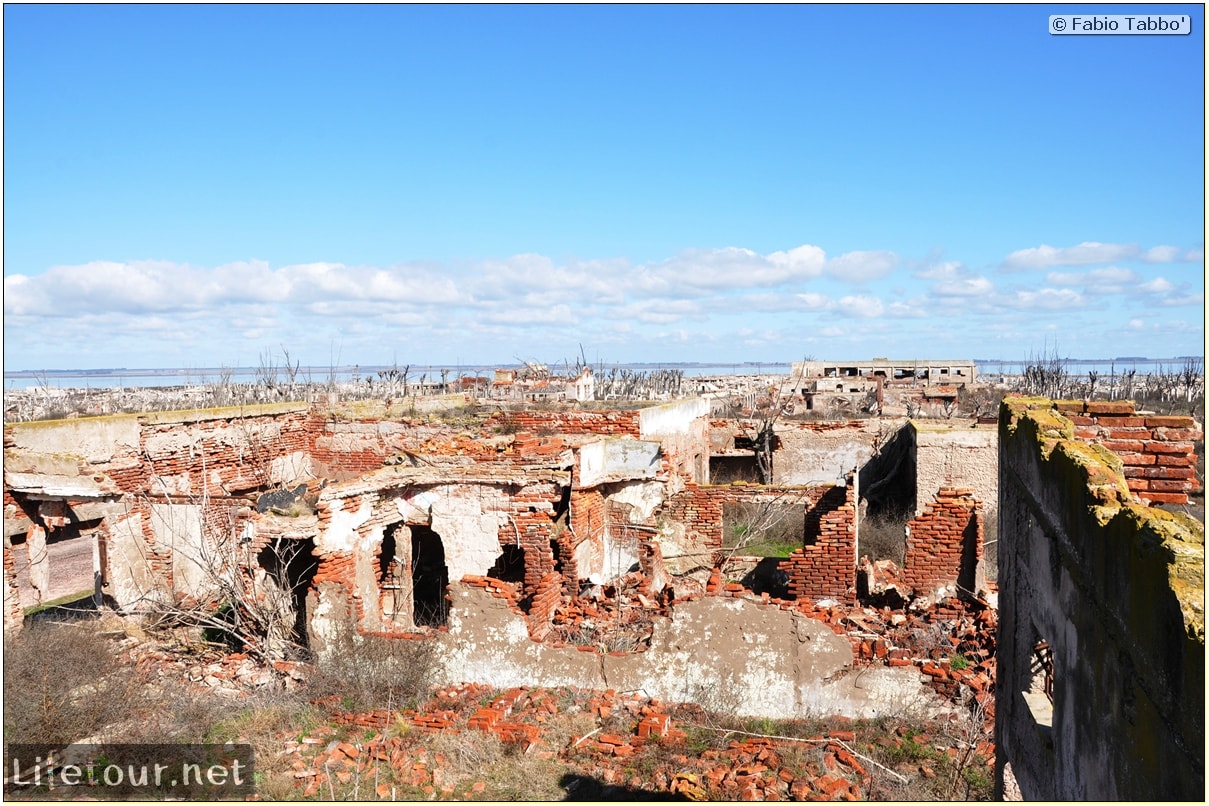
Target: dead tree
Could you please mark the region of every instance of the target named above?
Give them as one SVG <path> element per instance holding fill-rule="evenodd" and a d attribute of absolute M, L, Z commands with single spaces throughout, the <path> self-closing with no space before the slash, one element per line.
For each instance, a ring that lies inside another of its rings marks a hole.
<path fill-rule="evenodd" d="M 1185 388 L 1186 400 L 1190 405 L 1194 400 L 1203 374 L 1203 360 L 1199 358 L 1187 358 L 1180 372 L 1180 379 Z"/>
<path fill-rule="evenodd" d="M 1025 367 L 1021 381 L 1022 390 L 1027 394 L 1054 399 L 1061 399 L 1068 391 L 1070 382 L 1066 359 L 1059 358 L 1056 350 L 1029 359 L 1030 363 Z"/>

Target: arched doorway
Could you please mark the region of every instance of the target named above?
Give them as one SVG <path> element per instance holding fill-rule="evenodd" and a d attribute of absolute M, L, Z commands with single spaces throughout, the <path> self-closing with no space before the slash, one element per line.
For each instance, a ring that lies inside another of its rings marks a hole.
<path fill-rule="evenodd" d="M 447 595 L 449 581 L 443 545 L 439 535 L 428 526 L 419 525 L 410 527 L 411 534 L 414 623 L 418 626 L 440 627 L 446 624 L 449 606 Z"/>

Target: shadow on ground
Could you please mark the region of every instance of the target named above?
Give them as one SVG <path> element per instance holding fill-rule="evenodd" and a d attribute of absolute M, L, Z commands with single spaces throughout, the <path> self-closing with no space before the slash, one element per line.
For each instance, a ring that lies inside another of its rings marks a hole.
<path fill-rule="evenodd" d="M 41 621 L 55 622 L 76 620 L 98 616 L 98 611 L 92 593 L 87 593 L 77 599 L 57 603 L 25 615 L 26 624 Z"/>
<path fill-rule="evenodd" d="M 652 791 L 627 786 L 606 784 L 590 776 L 569 773 L 560 778 L 559 785 L 568 792 L 563 801 L 688 801 L 686 797 L 675 793 Z"/>

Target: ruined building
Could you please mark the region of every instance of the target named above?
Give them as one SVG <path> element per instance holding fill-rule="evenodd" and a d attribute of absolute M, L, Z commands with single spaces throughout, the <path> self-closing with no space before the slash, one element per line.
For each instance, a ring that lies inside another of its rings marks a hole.
<path fill-rule="evenodd" d="M 777 422 L 763 485 L 756 450 L 760 422 L 712 419 L 708 400 L 692 399 L 637 410 L 499 411 L 484 422 L 435 419 L 388 401 L 385 409 L 290 404 L 13 424 L 5 426 L 5 630 L 21 629 L 20 586 L 46 601 L 56 571 L 47 546 L 70 538 L 91 542 L 97 599 L 124 612 L 220 607 L 235 597 L 270 626 L 260 650 L 270 655 L 292 638 L 318 656 L 379 641 L 427 641 L 435 648 L 442 676 L 452 682 L 629 689 L 673 701 L 726 692 L 736 713 L 775 715 L 852 709 L 854 651 L 871 643 L 809 616 L 817 603 L 856 604 L 862 581 L 861 508 L 910 516 L 897 591 L 921 603 L 961 594 L 985 608 L 996 592 L 981 562 L 986 525 L 1000 525 L 998 751 L 1029 797 L 1129 797 L 1143 792 L 1184 793 L 1203 779 L 1203 606 L 1203 527 L 1145 506 L 1182 500 L 1199 486 L 1191 469 L 1200 428 L 1190 419 L 1135 415 L 1130 404 L 1008 402 L 998 424 L 881 420 Z M 783 556 L 740 562 L 750 536 L 775 520 Z M 919 686 L 920 670 L 901 650 L 877 672 L 898 673 L 899 693 Z M 1128 779 L 1167 781 L 1148 791 Z M 18 576 L 19 554 L 30 569 Z"/>

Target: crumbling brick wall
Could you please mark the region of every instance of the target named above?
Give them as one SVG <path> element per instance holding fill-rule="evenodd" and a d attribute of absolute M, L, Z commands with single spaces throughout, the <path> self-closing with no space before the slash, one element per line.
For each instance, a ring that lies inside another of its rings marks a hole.
<path fill-rule="evenodd" d="M 1197 460 L 1195 449 L 1196 440 L 1203 439 L 1203 429 L 1191 416 L 1164 416 L 1136 413 L 1134 400 L 1118 401 L 1057 401 L 1054 408 L 1076 425 L 1075 434 L 1080 439 L 1100 444 L 1121 458 L 1129 489 L 1149 503 L 1188 504 L 1188 494 L 1203 491 L 1195 473 Z"/>
<path fill-rule="evenodd" d="M 529 410 L 499 413 L 486 424 L 517 433 L 527 432 L 538 435 L 555 434 L 572 435 L 623 436 L 640 437 L 639 411 L 548 411 Z"/>
<path fill-rule="evenodd" d="M 20 630 L 24 618 L 17 581 L 16 560 L 14 549 L 7 534 L 3 542 L 3 570 L 4 578 L 3 601 L 4 605 L 3 626 L 6 634 Z"/>
<path fill-rule="evenodd" d="M 1008 398 L 1000 410 L 999 613 L 996 714 L 997 791 L 1003 792 L 1004 769 L 1009 765 L 1026 800 L 1202 800 L 1204 796 L 1205 633 L 1204 628 L 1204 524 L 1183 513 L 1171 513 L 1141 504 L 1128 481 L 1124 461 L 1104 446 L 1080 439 L 1077 432 L 1103 426 L 1101 414 L 1129 418 L 1128 412 L 1094 413 L 1095 424 L 1077 424 L 1062 414 L 1085 404 L 1057 404 L 1041 399 Z M 1121 428 L 1170 428 L 1142 423 Z"/>
<path fill-rule="evenodd" d="M 937 596 L 956 587 L 972 593 L 978 591 L 977 568 L 982 559 L 983 543 L 982 503 L 975 499 L 970 489 L 946 486 L 939 488 L 934 500 L 924 511 L 909 522 L 902 581 L 918 596 Z"/>
<path fill-rule="evenodd" d="M 816 600 L 833 599 L 850 602 L 855 601 L 855 576 L 857 544 L 855 484 L 851 476 L 847 484 L 830 488 L 807 513 L 807 543 L 802 549 L 796 550 L 782 567 L 789 575 L 789 592 L 791 596 Z M 817 530 L 811 527 L 817 518 Z"/>
<path fill-rule="evenodd" d="M 394 534 L 396 554 L 408 575 L 417 569 L 402 529 L 431 528 L 425 539 L 438 538 L 450 583 L 466 576 L 486 577 L 500 571 L 516 572 L 517 548 L 524 572 L 513 582 L 501 582 L 524 608 L 527 603 L 545 604 L 541 596 L 557 566 L 551 542 L 568 474 L 544 470 L 516 471 L 498 467 L 452 468 L 385 468 L 355 481 L 328 488 L 320 495 L 316 512 L 317 602 L 325 607 L 324 622 L 353 624 L 360 634 L 409 635 L 415 633 L 412 608 L 420 604 L 409 587 L 387 588 L 382 548 L 389 534 Z M 386 610 L 393 596 L 393 611 Z"/>
<path fill-rule="evenodd" d="M 789 576 L 789 591 L 792 596 L 816 599 L 831 598 L 850 600 L 855 596 L 856 540 L 854 485 L 851 481 L 845 486 L 816 485 L 808 487 L 748 485 L 743 483 L 728 485 L 689 485 L 668 499 L 659 514 L 668 520 L 681 522 L 705 549 L 714 552 L 716 562 L 721 559 L 725 540 L 723 517 L 725 505 L 729 503 L 775 503 L 788 506 L 802 506 L 806 545 L 794 551 L 781 567 Z"/>
<path fill-rule="evenodd" d="M 606 498 L 600 486 L 586 489 L 572 489 L 570 495 L 570 531 L 560 539 L 560 558 L 562 563 L 564 578 L 568 584 L 577 585 L 580 571 L 577 560 L 578 552 L 586 550 L 580 548 L 586 541 L 589 551 L 601 552 L 607 520 L 606 515 Z M 592 562 L 595 566 L 597 557 Z"/>
<path fill-rule="evenodd" d="M 556 610 L 562 601 L 563 589 L 561 576 L 551 571 L 542 578 L 536 587 L 530 606 L 526 621 L 530 636 L 535 640 L 541 641 L 548 635 L 552 627 L 553 618 Z"/>
<path fill-rule="evenodd" d="M 310 418 L 304 411 L 293 411 L 258 415 L 231 409 L 183 420 L 147 420 L 142 425 L 140 436 L 143 465 L 146 469 L 150 495 L 165 491 L 179 494 L 219 496 L 266 489 L 274 485 L 292 481 L 306 472 L 310 441 Z"/>

